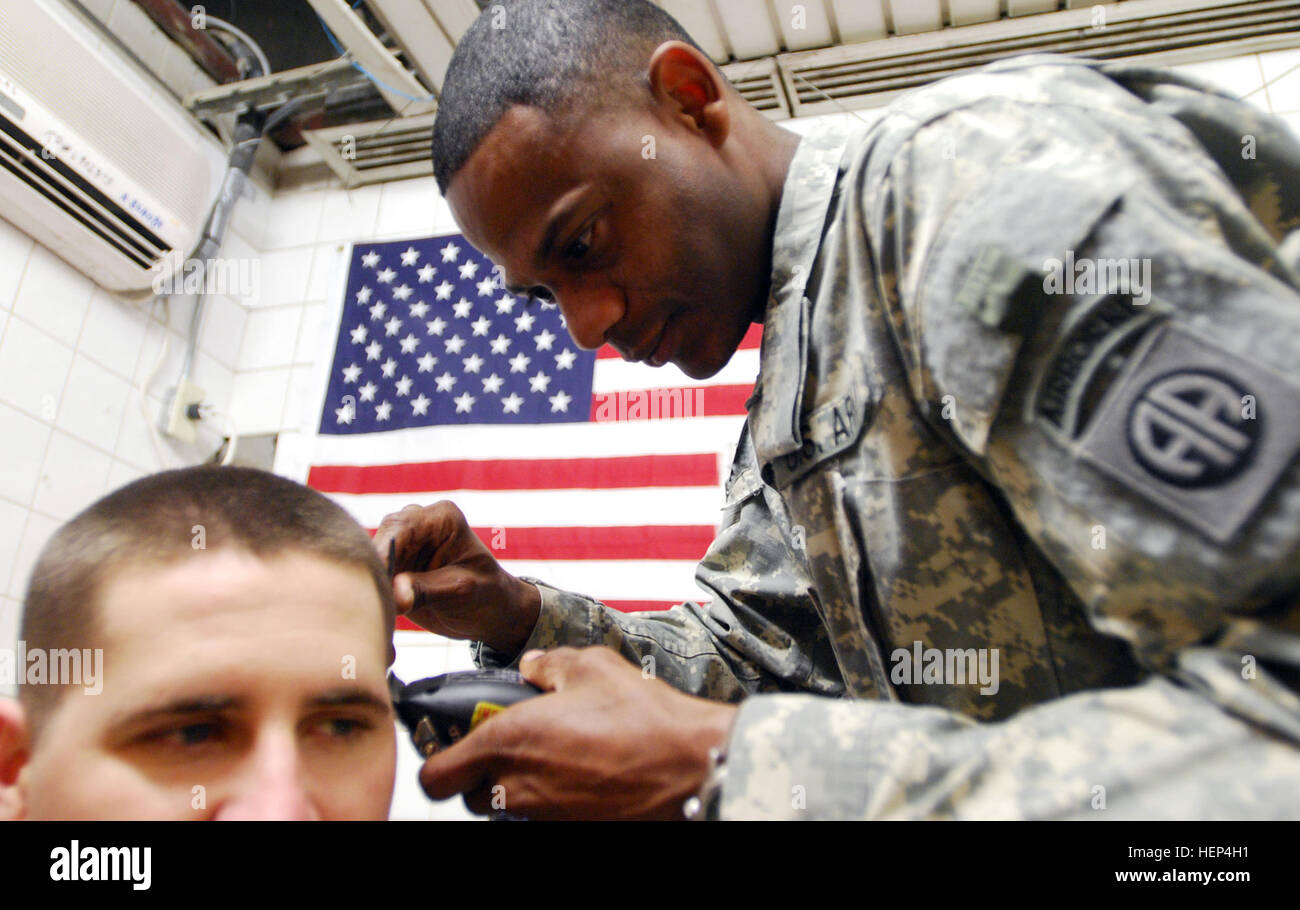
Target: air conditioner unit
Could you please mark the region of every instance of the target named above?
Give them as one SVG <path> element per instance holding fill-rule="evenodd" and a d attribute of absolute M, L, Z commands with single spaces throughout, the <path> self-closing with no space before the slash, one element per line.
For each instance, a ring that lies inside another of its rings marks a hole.
<path fill-rule="evenodd" d="M 224 153 L 173 100 L 155 89 L 137 68 L 112 50 L 81 17 L 57 0 L 4 0 L 0 5 L 0 214 L 106 289 L 124 294 L 146 291 L 177 267 L 197 241 L 224 169 Z"/>

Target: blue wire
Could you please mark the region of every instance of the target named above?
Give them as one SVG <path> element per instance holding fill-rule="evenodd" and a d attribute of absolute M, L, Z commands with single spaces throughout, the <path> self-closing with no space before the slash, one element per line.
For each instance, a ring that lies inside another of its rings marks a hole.
<path fill-rule="evenodd" d="M 352 59 L 348 62 L 376 85 L 400 97 L 417 102 L 430 102 L 436 100 L 436 96 L 432 95 L 421 97 L 414 96 L 386 84 L 356 60 Z M 316 14 L 329 42 L 340 55 L 340 59 L 348 56 L 348 51 L 343 48 L 322 17 Z M 356 9 L 364 0 L 358 0 L 353 4 L 352 9 Z"/>

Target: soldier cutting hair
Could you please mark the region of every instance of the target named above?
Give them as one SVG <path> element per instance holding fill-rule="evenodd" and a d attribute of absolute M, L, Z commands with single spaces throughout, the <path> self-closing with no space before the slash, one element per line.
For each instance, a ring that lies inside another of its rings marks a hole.
<path fill-rule="evenodd" d="M 550 693 L 508 710 L 426 764 L 421 781 L 434 798 L 459 793 L 482 812 L 494 785 L 504 786 L 511 811 L 533 817 L 682 817 L 683 810 L 725 818 L 1042 817 L 1300 817 L 1300 470 L 1294 458 L 1300 441 L 1300 145 L 1279 122 L 1196 81 L 1146 66 L 1037 56 L 1009 60 L 905 95 L 869 127 L 817 126 L 801 139 L 752 109 L 673 20 L 648 2 L 522 0 L 488 9 L 462 39 L 448 71 L 433 140 L 436 177 L 463 233 L 501 267 L 511 290 L 557 301 L 577 342 L 705 378 L 725 366 L 752 322 L 763 324 L 761 370 L 727 485 L 723 526 L 696 574 L 711 599 L 656 614 L 622 614 L 584 596 L 505 574 L 452 504 L 406 508 L 385 520 L 375 540 L 382 554 L 395 542 L 397 605 L 434 632 L 472 640 L 481 666 L 518 666 Z"/>

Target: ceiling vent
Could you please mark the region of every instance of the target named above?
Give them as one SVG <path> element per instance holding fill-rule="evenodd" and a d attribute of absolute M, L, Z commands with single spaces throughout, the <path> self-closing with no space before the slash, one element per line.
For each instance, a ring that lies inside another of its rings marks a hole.
<path fill-rule="evenodd" d="M 731 63 L 720 68 L 745 100 L 771 119 L 788 119 L 791 114 L 775 58 L 765 58 L 760 60 Z"/>
<path fill-rule="evenodd" d="M 1060 53 L 1103 59 L 1139 57 L 1170 64 L 1300 45 L 1300 0 L 1198 0 L 1137 0 L 1116 5 L 1102 5 L 805 52 L 783 54 L 776 58 L 793 117 L 884 105 L 901 92 L 1014 55 L 1033 53 Z"/>
<path fill-rule="evenodd" d="M 1300 0 L 1127 0 L 1049 12 L 806 51 L 793 52 L 723 64 L 721 69 L 744 98 L 771 119 L 780 120 L 882 106 L 902 92 L 1010 56 L 1029 53 L 1063 53 L 1099 58 L 1142 57 L 1166 65 L 1300 45 Z M 304 134 L 347 187 L 432 174 L 429 149 L 433 114 L 412 116 L 309 131 Z M 1012 0 L 1013 12 L 1034 12 L 1038 7 Z M 1065 0 L 1049 0 L 1047 8 Z"/>
<path fill-rule="evenodd" d="M 304 137 L 349 189 L 359 186 L 432 174 L 431 145 L 433 114 L 412 116 L 305 131 Z"/>

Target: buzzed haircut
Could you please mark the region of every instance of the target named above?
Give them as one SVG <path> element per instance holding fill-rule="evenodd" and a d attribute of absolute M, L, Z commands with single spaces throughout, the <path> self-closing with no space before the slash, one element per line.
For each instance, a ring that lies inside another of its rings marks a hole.
<path fill-rule="evenodd" d="M 305 552 L 337 565 L 361 567 L 371 574 L 379 600 L 385 638 L 391 641 L 396 609 L 387 570 L 365 530 L 347 512 L 319 492 L 275 474 L 249 468 L 205 465 L 163 472 L 141 478 L 101 498 L 58 529 L 44 547 L 33 570 L 24 601 L 20 636 L 29 650 L 85 646 L 99 636 L 97 605 L 101 591 L 116 573 L 127 568 L 174 562 L 202 550 L 243 549 L 262 559 L 289 551 Z M 21 685 L 18 692 L 28 716 L 33 742 L 66 686 Z"/>
<path fill-rule="evenodd" d="M 699 47 L 673 17 L 647 0 L 507 0 L 487 6 L 458 42 L 445 77 L 433 131 L 433 168 L 442 194 L 487 134 L 513 104 L 536 107 L 549 114 L 591 110 L 601 105 L 625 100 L 646 89 L 646 66 L 655 47 L 675 39 Z"/>

